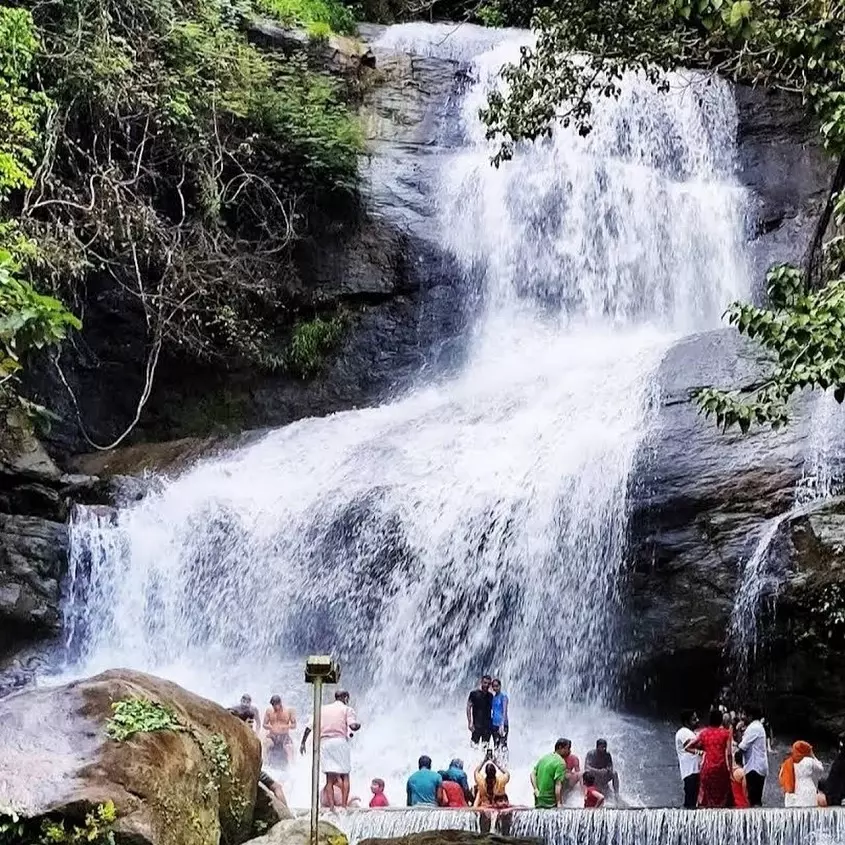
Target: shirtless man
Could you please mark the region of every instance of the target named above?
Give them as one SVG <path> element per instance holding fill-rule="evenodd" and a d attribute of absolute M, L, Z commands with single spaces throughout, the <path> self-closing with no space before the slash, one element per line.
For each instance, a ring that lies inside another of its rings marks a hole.
<path fill-rule="evenodd" d="M 263 726 L 266 732 L 266 751 L 268 760 L 273 753 L 281 752 L 282 765 L 286 767 L 292 757 L 290 750 L 293 744 L 290 734 L 297 727 L 295 710 L 283 707 L 280 696 L 274 695 L 270 700 L 270 706 L 267 710 L 264 717 Z"/>
<path fill-rule="evenodd" d="M 259 710 L 252 704 L 252 700 L 250 694 L 245 694 L 241 696 L 239 705 L 228 710 L 230 712 L 245 722 L 258 733 L 259 731 Z"/>

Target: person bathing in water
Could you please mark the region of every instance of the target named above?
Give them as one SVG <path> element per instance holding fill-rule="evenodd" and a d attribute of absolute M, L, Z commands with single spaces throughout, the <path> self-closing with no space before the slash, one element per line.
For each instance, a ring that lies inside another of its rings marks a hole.
<path fill-rule="evenodd" d="M 273 757 L 278 757 L 283 768 L 289 764 L 293 756 L 291 750 L 293 745 L 291 735 L 291 731 L 297 728 L 296 712 L 291 708 L 284 708 L 280 695 L 273 695 L 270 700 L 270 706 L 265 713 L 263 725 L 264 729 L 267 733 L 266 740 L 266 753 L 268 761 Z"/>
<path fill-rule="evenodd" d="M 259 710 L 252 704 L 252 700 L 250 694 L 245 694 L 241 696 L 239 705 L 229 708 L 229 712 L 245 722 L 258 733 L 259 731 Z"/>
<path fill-rule="evenodd" d="M 493 694 L 490 690 L 491 684 L 491 677 L 485 674 L 481 677 L 479 688 L 472 691 L 469 695 L 466 708 L 467 724 L 471 737 L 472 745 L 489 744 L 493 734 L 492 709 L 493 701 Z"/>

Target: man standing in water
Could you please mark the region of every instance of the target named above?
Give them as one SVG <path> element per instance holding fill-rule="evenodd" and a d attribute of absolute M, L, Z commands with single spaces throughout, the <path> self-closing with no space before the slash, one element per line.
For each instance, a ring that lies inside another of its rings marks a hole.
<path fill-rule="evenodd" d="M 738 747 L 742 753 L 749 801 L 751 807 L 761 807 L 765 780 L 768 773 L 767 739 L 765 729 L 762 722 L 762 710 L 755 705 L 746 705 L 743 712 L 747 726 Z"/>
<path fill-rule="evenodd" d="M 699 777 L 701 758 L 698 753 L 686 751 L 685 747 L 688 742 L 696 738 L 695 729 L 699 723 L 699 719 L 694 710 L 684 710 L 681 714 L 682 727 L 675 734 L 675 745 L 684 792 L 684 809 L 696 809 L 699 790 Z"/>
<path fill-rule="evenodd" d="M 497 678 L 493 678 L 491 685 L 493 695 L 491 712 L 494 746 L 496 750 L 503 754 L 507 754 L 509 725 L 509 716 L 508 711 L 509 697 L 502 689 L 501 681 Z"/>
<path fill-rule="evenodd" d="M 468 729 L 471 735 L 471 741 L 474 745 L 489 743 L 493 733 L 492 712 L 493 695 L 490 691 L 491 679 L 490 675 L 483 675 L 478 689 L 473 690 L 469 695 L 466 710 Z"/>
<path fill-rule="evenodd" d="M 321 711 L 320 755 L 321 768 L 326 777 L 326 783 L 323 793 L 325 797 L 325 806 L 334 811 L 336 805 L 334 790 L 336 785 L 340 792 L 341 806 L 346 807 L 349 801 L 350 787 L 351 756 L 349 744 L 352 734 L 359 730 L 361 726 L 354 711 L 349 705 L 349 693 L 345 691 L 336 691 L 334 703 L 322 706 Z M 312 731 L 310 724 L 305 730 L 300 747 L 300 753 L 305 754 L 307 740 Z"/>
<path fill-rule="evenodd" d="M 280 695 L 273 695 L 270 700 L 270 706 L 265 713 L 263 725 L 264 729 L 267 733 L 267 744 L 266 748 L 268 761 L 275 753 L 280 753 L 283 767 L 287 766 L 291 761 L 292 740 L 289 733 L 296 728 L 296 714 L 293 709 L 283 707 Z"/>

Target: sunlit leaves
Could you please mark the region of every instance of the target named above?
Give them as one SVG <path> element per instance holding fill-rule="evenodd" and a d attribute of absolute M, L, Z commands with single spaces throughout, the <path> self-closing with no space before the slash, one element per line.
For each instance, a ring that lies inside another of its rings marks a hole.
<path fill-rule="evenodd" d="M 727 311 L 727 320 L 743 334 L 754 340 L 773 355 L 774 361 L 771 372 L 765 383 L 744 393 L 708 388 L 698 391 L 695 398 L 704 415 L 714 417 L 718 425 L 725 429 L 737 426 L 745 433 L 753 423 L 769 424 L 776 429 L 788 421 L 788 403 L 791 396 L 805 388 L 831 389 L 837 402 L 845 401 L 845 277 L 832 278 L 822 289 L 807 291 L 799 270 L 787 265 L 778 265 L 770 270 L 766 281 L 770 308 L 759 308 L 746 303 L 734 303 Z M 841 197 L 835 208 L 841 209 Z"/>
<path fill-rule="evenodd" d="M 590 99 L 614 89 L 614 82 L 627 70 L 645 71 L 654 79 L 679 66 L 713 69 L 728 77 L 755 84 L 768 84 L 803 93 L 810 108 L 819 115 L 822 135 L 834 153 L 845 152 L 845 7 L 842 2 L 802 2 L 798 0 L 659 0 L 655 2 L 608 0 L 599 4 L 587 0 L 556 0 L 536 10 L 533 24 L 537 34 L 536 48 L 525 53 L 519 63 L 504 70 L 507 92 L 495 92 L 481 115 L 489 127 L 489 136 L 501 141 L 495 164 L 512 156 L 517 142 L 544 137 L 558 121 L 574 123 L 582 133 L 590 131 Z"/>

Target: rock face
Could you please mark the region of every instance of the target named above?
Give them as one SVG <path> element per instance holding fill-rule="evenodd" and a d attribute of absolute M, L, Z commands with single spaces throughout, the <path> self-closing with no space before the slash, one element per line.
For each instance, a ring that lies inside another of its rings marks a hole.
<path fill-rule="evenodd" d="M 218 705 L 189 693 L 174 684 L 141 673 L 117 670 L 61 687 L 19 693 L 0 702 L 0 805 L 14 807 L 27 819 L 55 813 L 73 820 L 82 818 L 89 809 L 110 800 L 116 805 L 118 841 L 149 845 L 217 845 L 221 841 L 237 844 L 249 837 L 261 759 L 259 741 L 248 727 Z M 106 723 L 112 713 L 112 702 L 132 698 L 147 699 L 167 706 L 189 730 L 137 733 L 121 743 L 106 737 Z M 228 762 L 217 770 L 209 749 L 214 737 L 222 738 L 228 750 Z"/>
<path fill-rule="evenodd" d="M 274 825 L 265 835 L 249 840 L 249 845 L 308 845 L 312 841 L 310 837 L 310 819 L 307 815 L 293 819 L 284 820 Z M 348 839 L 339 829 L 329 822 L 320 820 L 318 830 L 318 845 L 347 845 Z"/>
<path fill-rule="evenodd" d="M 762 292 L 762 282 L 769 267 L 778 262 L 805 263 L 808 249 L 833 182 L 836 164 L 823 149 L 817 125 L 808 118 L 798 96 L 774 90 L 737 86 L 739 180 L 753 192 L 756 216 L 752 223 L 752 246 L 753 276 Z"/>
<path fill-rule="evenodd" d="M 845 500 L 838 498 L 819 503 L 807 512 L 797 514 L 782 524 L 772 545 L 767 570 L 779 587 L 777 597 L 768 601 L 763 621 L 766 637 L 751 680 L 755 688 L 776 702 L 775 714 L 783 726 L 809 724 L 817 732 L 832 736 L 845 732 L 845 679 L 841 670 L 845 662 Z"/>
<path fill-rule="evenodd" d="M 815 411 L 817 397 L 806 396 L 796 403 L 791 424 L 785 430 L 754 429 L 747 435 L 723 434 L 698 414 L 689 396 L 691 388 L 710 382 L 738 387 L 759 382 L 764 365 L 756 349 L 729 329 L 691 338 L 675 347 L 663 362 L 658 430 L 641 452 L 632 490 L 631 546 L 634 567 L 628 582 L 630 627 L 626 641 L 626 673 L 628 702 L 670 711 L 685 706 L 703 706 L 712 701 L 724 681 L 739 695 L 742 691 L 759 693 L 776 725 L 781 721 L 819 733 L 845 728 L 845 711 L 834 699 L 842 684 L 829 678 L 828 693 L 816 697 L 813 709 L 794 705 L 804 700 L 807 674 L 818 673 L 819 680 L 829 674 L 826 643 L 812 635 L 804 637 L 805 648 L 789 649 L 787 634 L 798 607 L 805 601 L 816 607 L 827 582 L 841 576 L 839 521 L 819 515 L 786 519 L 770 544 L 772 559 L 760 573 L 767 581 L 761 592 L 757 625 L 761 643 L 774 636 L 777 642 L 769 652 L 761 651 L 747 684 L 727 655 L 731 617 L 744 569 L 775 519 L 791 511 L 796 503 L 796 488 L 805 473 L 813 472 L 811 443 L 824 416 Z M 772 592 L 776 582 L 783 586 L 776 608 L 777 633 L 768 628 L 764 611 L 774 600 Z M 823 552 L 815 534 L 829 526 Z M 787 653 L 791 654 L 789 672 L 782 671 Z M 758 682 L 769 677 L 765 690 Z"/>
<path fill-rule="evenodd" d="M 363 162 L 364 178 L 360 208 L 349 219 L 327 224 L 319 240 L 302 240 L 297 247 L 298 278 L 285 293 L 295 307 L 320 313 L 343 311 L 347 318 L 343 341 L 318 376 L 304 380 L 284 372 L 260 372 L 255 366 L 207 367 L 163 353 L 153 392 L 130 442 L 167 440 L 282 425 L 303 418 L 379 402 L 406 388 L 420 370 L 447 366 L 453 356 L 452 343 L 464 323 L 450 263 L 417 222 L 431 219 L 430 178 L 434 169 L 419 168 L 435 142 L 433 111 L 444 112 L 458 80 L 455 63 L 399 57 L 372 71 L 372 54 L 364 41 L 352 45 L 330 42 L 319 46 L 324 66 L 336 72 L 362 71 L 363 89 L 362 119 L 374 157 Z M 106 444 L 122 432 L 132 418 L 144 386 L 143 369 L 146 358 L 146 329 L 143 315 L 118 292 L 90 282 L 81 342 L 63 351 L 62 368 L 88 432 L 100 444 Z M 62 417 L 47 440 L 52 452 L 63 455 L 91 450 L 80 432 L 73 403 L 52 362 L 33 369 L 32 394 Z M 296 46 L 300 34 L 263 24 L 254 28 L 252 38 L 287 51 Z M 385 186 L 388 174 L 391 185 L 406 185 L 405 193 L 394 195 Z M 339 57 L 346 56 L 355 67 L 350 68 Z"/>
<path fill-rule="evenodd" d="M 65 572 L 68 542 L 66 522 L 72 500 L 86 501 L 97 495 L 97 480 L 90 477 L 63 475 L 36 440 L 22 434 L 15 437 L 6 436 L 0 447 L 0 670 L 11 654 L 27 644 L 58 635 L 61 621 L 59 608 L 61 580 Z M 17 666 L 9 675 L 0 671 L 0 690 L 24 682 L 29 675 L 24 667 Z"/>

